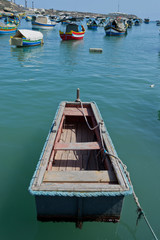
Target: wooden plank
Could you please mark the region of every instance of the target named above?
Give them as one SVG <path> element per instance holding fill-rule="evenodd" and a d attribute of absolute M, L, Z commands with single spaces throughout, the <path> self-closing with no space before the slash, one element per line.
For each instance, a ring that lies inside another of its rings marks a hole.
<path fill-rule="evenodd" d="M 40 185 L 42 182 L 45 171 L 46 171 L 50 156 L 51 156 L 51 154 L 53 146 L 57 133 L 57 131 L 59 127 L 60 121 L 62 117 L 64 109 L 66 102 L 62 102 L 60 106 L 59 110 L 56 117 L 55 124 L 53 127 L 52 132 L 50 134 L 47 145 L 46 145 L 43 156 L 41 160 L 41 162 L 39 170 L 37 172 L 36 178 L 34 184 L 40 186 Z"/>
<path fill-rule="evenodd" d="M 102 127 L 102 138 L 104 139 L 105 147 L 106 145 L 106 150 L 110 153 L 116 156 L 118 156 L 117 155 L 112 145 L 112 142 L 107 132 L 107 128 L 106 128 L 104 123 L 100 116 L 99 112 L 95 104 L 93 103 L 91 103 L 91 107 L 94 115 L 97 122 L 101 122 L 103 123 L 101 127 Z M 123 187 L 129 186 L 128 185 L 124 177 L 119 163 L 115 158 L 110 156 L 111 163 L 112 165 L 118 180 L 119 184 Z M 107 157 L 105 160 L 106 161 Z"/>
<path fill-rule="evenodd" d="M 91 108 L 83 108 L 83 111 L 81 107 L 77 108 L 76 106 L 74 107 L 66 107 L 64 111 L 64 114 L 68 116 L 83 116 L 85 115 L 86 116 L 93 116 L 93 114 Z M 83 115 L 83 112 L 85 114 Z"/>
<path fill-rule="evenodd" d="M 76 165 L 75 170 L 81 170 L 82 168 L 82 151 L 76 151 L 77 157 Z M 77 124 L 76 133 L 76 141 L 78 142 L 82 142 L 82 136 L 81 138 L 82 134 L 81 130 L 82 128 L 80 123 Z"/>
<path fill-rule="evenodd" d="M 42 183 L 42 185 L 38 187 L 33 185 L 32 190 L 39 191 L 57 191 L 74 192 L 103 192 L 101 191 L 108 192 L 113 192 L 126 191 L 130 189 L 127 187 L 123 187 L 116 183 L 111 184 L 107 183 L 49 183 L 45 182 L 47 183 Z"/>
<path fill-rule="evenodd" d="M 62 182 L 60 183 L 69 182 L 98 182 L 107 183 L 116 182 L 116 179 L 114 174 L 107 171 L 78 171 L 80 172 L 74 171 L 48 171 L 50 172 L 46 172 L 44 177 L 43 182 Z"/>
<path fill-rule="evenodd" d="M 58 142 L 60 143 L 56 143 L 54 149 L 57 150 L 99 150 L 100 148 L 100 146 L 98 142 L 89 142 L 73 143 L 62 143 Z"/>

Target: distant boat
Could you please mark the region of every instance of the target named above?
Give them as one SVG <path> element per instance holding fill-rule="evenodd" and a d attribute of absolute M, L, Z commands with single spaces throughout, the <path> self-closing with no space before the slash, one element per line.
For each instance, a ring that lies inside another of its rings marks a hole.
<path fill-rule="evenodd" d="M 145 18 L 144 21 L 144 23 L 149 24 L 150 20 L 149 18 Z"/>
<path fill-rule="evenodd" d="M 125 35 L 127 33 L 127 29 L 124 24 L 122 19 L 118 18 L 116 19 L 115 19 L 111 21 L 109 21 L 109 22 L 104 28 L 105 32 L 107 36 L 118 36 Z"/>
<path fill-rule="evenodd" d="M 129 19 L 127 20 L 128 28 L 132 28 L 133 22 L 133 20 L 131 19 Z"/>
<path fill-rule="evenodd" d="M 157 20 L 156 23 L 157 26 L 160 26 L 160 20 Z"/>
<path fill-rule="evenodd" d="M 15 35 L 10 38 L 10 45 L 14 45 L 18 47 L 22 47 L 35 46 L 42 44 L 43 44 L 43 34 L 41 32 L 37 31 L 30 30 L 24 29 L 20 29 L 22 30 L 18 30 Z"/>
<path fill-rule="evenodd" d="M 85 33 L 85 29 L 84 29 L 83 25 L 79 25 L 74 23 L 71 23 L 66 26 L 66 30 L 65 32 L 59 31 L 60 36 L 62 40 L 79 40 L 83 39 Z"/>
<path fill-rule="evenodd" d="M 5 34 L 11 34 L 16 32 L 17 30 L 17 25 L 13 24 L 5 24 L 2 22 L 0 22 L 0 35 Z"/>
<path fill-rule="evenodd" d="M 116 152 L 97 106 L 95 102 L 81 102 L 79 98 L 74 102 L 65 101 L 60 104 L 47 138 L 33 177 L 30 184 L 29 191 L 34 196 L 36 201 L 37 219 L 41 221 L 64 221 L 75 222 L 77 227 L 81 227 L 84 221 L 112 222 L 117 223 L 120 219 L 124 197 L 132 193 L 132 188 L 125 174 Z"/>
<path fill-rule="evenodd" d="M 30 16 L 26 16 L 25 19 L 27 21 L 31 21 L 32 19 L 32 17 Z"/>
<path fill-rule="evenodd" d="M 37 16 L 33 16 L 32 19 L 32 28 L 35 29 L 53 29 L 56 24 L 57 23 L 52 22 L 49 18 L 48 16 L 43 16 L 39 15 Z"/>
<path fill-rule="evenodd" d="M 134 22 L 134 23 L 135 26 L 139 26 L 140 24 L 140 20 L 139 19 L 135 19 Z"/>
<path fill-rule="evenodd" d="M 87 22 L 87 25 L 88 29 L 97 30 L 98 26 L 98 25 L 94 19 L 93 21 L 89 22 Z"/>

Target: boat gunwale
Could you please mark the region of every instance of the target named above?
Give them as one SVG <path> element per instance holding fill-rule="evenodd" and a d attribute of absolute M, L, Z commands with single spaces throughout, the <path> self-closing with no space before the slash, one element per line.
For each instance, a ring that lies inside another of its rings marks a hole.
<path fill-rule="evenodd" d="M 79 105 L 79 102 L 72 102 L 64 101 L 60 103 L 53 121 L 45 143 L 41 154 L 35 171 L 32 179 L 30 183 L 29 190 L 32 195 L 42 195 L 57 196 L 55 195 L 79 196 L 79 194 L 82 196 L 86 196 L 86 194 L 94 196 L 101 195 L 109 196 L 116 195 L 127 195 L 132 193 L 132 187 L 129 182 L 120 163 L 117 161 L 115 162 L 115 157 L 110 157 L 111 163 L 112 165 L 119 184 L 115 184 L 115 186 L 110 184 L 105 184 L 105 187 L 96 182 L 98 188 L 89 188 L 84 192 L 83 188 L 78 189 L 74 187 L 66 191 L 65 189 L 56 187 L 59 184 L 54 183 L 55 188 L 51 183 L 49 184 L 43 183 L 43 179 L 49 159 L 47 158 L 45 159 L 46 150 L 50 151 L 50 155 L 52 151 L 55 141 L 57 133 L 63 114 L 66 105 L 69 104 Z M 100 112 L 95 102 L 83 102 L 84 105 L 90 105 L 93 111 L 95 118 L 97 122 L 102 121 L 102 117 Z M 111 153 L 117 157 L 118 157 L 115 149 L 106 127 L 104 123 L 103 125 L 102 134 L 107 140 L 111 148 Z M 53 140 L 51 145 L 50 140 Z M 63 183 L 63 187 L 64 185 L 66 183 Z M 105 144 L 106 142 L 104 138 Z M 97 111 L 97 113 L 94 112 Z M 84 185 L 85 188 L 85 182 Z M 95 187 L 95 182 L 94 185 Z"/>

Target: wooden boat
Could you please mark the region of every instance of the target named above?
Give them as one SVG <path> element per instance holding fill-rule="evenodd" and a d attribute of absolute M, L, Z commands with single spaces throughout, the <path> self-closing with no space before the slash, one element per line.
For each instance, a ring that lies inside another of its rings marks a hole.
<path fill-rule="evenodd" d="M 31 21 L 32 19 L 32 17 L 30 16 L 26 16 L 25 19 L 27 21 Z"/>
<path fill-rule="evenodd" d="M 145 18 L 144 21 L 144 23 L 149 24 L 150 20 L 149 18 Z"/>
<path fill-rule="evenodd" d="M 116 19 L 109 21 L 109 22 L 104 28 L 105 32 L 107 36 L 118 36 L 125 35 L 127 33 L 127 29 L 124 24 L 122 20 L 123 19 Z"/>
<path fill-rule="evenodd" d="M 32 19 L 32 28 L 35 29 L 53 29 L 55 27 L 56 23 L 51 22 L 48 16 L 44 16 L 38 15 L 40 16 L 33 16 Z"/>
<path fill-rule="evenodd" d="M 73 23 L 71 23 L 66 26 L 66 30 L 65 32 L 59 31 L 60 36 L 62 40 L 80 40 L 84 38 L 85 30 L 83 26 L 84 25 L 80 25 Z"/>
<path fill-rule="evenodd" d="M 134 22 L 134 23 L 135 26 L 139 26 L 140 24 L 140 20 L 139 19 L 135 19 Z"/>
<path fill-rule="evenodd" d="M 160 26 L 160 20 L 156 20 L 156 25 L 159 26 Z"/>
<path fill-rule="evenodd" d="M 16 32 L 17 30 L 17 26 L 14 24 L 4 24 L 2 21 L 0 24 L 0 34 L 11 34 Z"/>
<path fill-rule="evenodd" d="M 35 196 L 37 213 L 37 219 L 41 221 L 66 221 L 75 222 L 79 228 L 83 221 L 119 222 L 124 196 L 132 193 L 132 188 L 129 183 L 119 161 L 115 150 L 98 109 L 94 102 L 81 102 L 78 95 L 76 102 L 61 102 L 43 149 L 41 156 L 30 184 L 29 190 L 31 194 Z"/>
<path fill-rule="evenodd" d="M 87 25 L 88 29 L 97 30 L 98 26 L 98 25 L 94 19 L 93 21 L 89 22 L 87 22 Z"/>
<path fill-rule="evenodd" d="M 22 29 L 18 30 L 14 36 L 11 36 L 10 41 L 10 45 L 14 45 L 18 47 L 19 47 L 36 46 L 42 44 L 43 44 L 43 34 L 41 32 L 30 30 L 25 29 Z"/>

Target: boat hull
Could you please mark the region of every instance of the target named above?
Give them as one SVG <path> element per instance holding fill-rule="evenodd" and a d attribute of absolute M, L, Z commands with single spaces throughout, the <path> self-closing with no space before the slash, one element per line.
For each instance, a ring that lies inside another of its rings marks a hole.
<path fill-rule="evenodd" d="M 59 34 L 60 32 L 60 36 L 62 40 L 82 40 L 84 37 L 85 32 L 76 32 L 72 31 L 68 33 L 65 33 L 60 31 Z"/>
<path fill-rule="evenodd" d="M 126 34 L 126 31 L 120 31 L 115 28 L 111 27 L 107 27 L 109 28 L 105 28 L 105 32 L 107 36 L 121 36 Z"/>
<path fill-rule="evenodd" d="M 3 28 L 0 28 L 0 34 L 11 34 L 16 32 L 17 30 L 17 28 L 11 28 L 7 29 Z"/>
<path fill-rule="evenodd" d="M 35 46 L 43 44 L 43 40 L 42 39 L 34 41 L 28 40 L 27 39 L 13 38 L 11 37 L 10 41 L 10 45 L 13 45 L 19 47 L 28 47 Z"/>
<path fill-rule="evenodd" d="M 37 212 L 37 219 L 40 221 L 56 221 L 63 222 L 65 221 L 78 223 L 77 222 L 91 221 L 108 222 L 117 222 L 120 220 L 120 216 L 122 208 L 123 200 L 124 196 L 110 197 L 89 197 L 85 198 L 69 197 L 61 197 L 37 196 L 35 197 Z"/>
<path fill-rule="evenodd" d="M 55 26 L 55 24 L 43 24 L 36 22 L 32 22 L 32 28 L 35 29 L 53 29 Z"/>
<path fill-rule="evenodd" d="M 88 25 L 88 27 L 87 25 L 88 29 L 93 30 L 97 30 L 98 26 L 94 26 Z"/>

